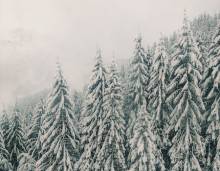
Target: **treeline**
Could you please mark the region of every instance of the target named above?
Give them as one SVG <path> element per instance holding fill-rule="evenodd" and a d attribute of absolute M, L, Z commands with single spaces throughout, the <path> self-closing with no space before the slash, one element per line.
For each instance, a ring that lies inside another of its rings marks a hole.
<path fill-rule="evenodd" d="M 135 40 L 135 49 L 128 66 L 118 67 L 114 59 L 108 68 L 103 64 L 101 50 L 98 51 L 90 82 L 84 93 L 75 93 L 73 99 L 70 93 L 59 63 L 57 69 L 57 76 L 48 97 L 40 100 L 36 107 L 27 113 L 22 113 L 17 104 L 11 114 L 6 111 L 2 111 L 0 135 L 0 171 L 16 170 L 21 171 L 138 171 L 220 171 L 220 40 L 220 27 L 217 23 L 220 15 L 211 16 L 204 13 L 190 23 L 185 16 L 181 30 L 170 37 L 162 37 L 158 43 L 146 49 L 142 46 L 142 39 L 139 35 Z"/>

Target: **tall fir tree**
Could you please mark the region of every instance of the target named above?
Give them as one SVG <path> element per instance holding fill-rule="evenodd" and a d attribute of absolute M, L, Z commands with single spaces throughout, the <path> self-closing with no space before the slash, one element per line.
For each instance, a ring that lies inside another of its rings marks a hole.
<path fill-rule="evenodd" d="M 128 136 L 129 138 L 133 136 L 133 131 L 134 123 L 136 119 L 137 115 L 137 113 L 142 105 L 146 104 L 147 94 L 147 88 L 149 81 L 149 71 L 150 73 L 149 65 L 150 61 L 149 60 L 149 55 L 147 55 L 142 45 L 142 40 L 141 36 L 140 36 L 135 39 L 136 43 L 136 44 L 133 57 L 130 64 L 129 77 L 129 103 L 130 108 L 129 119 L 129 124 L 128 122 L 129 127 L 127 131 Z"/>
<path fill-rule="evenodd" d="M 8 142 L 7 137 L 7 133 L 10 126 L 9 117 L 6 111 L 7 110 L 3 110 L 3 111 L 1 119 L 0 124 L 2 131 L 3 139 L 7 150 L 9 150 L 7 147 L 6 142 Z"/>
<path fill-rule="evenodd" d="M 58 66 L 58 73 L 47 103 L 46 113 L 43 117 L 43 134 L 41 138 L 42 148 L 42 156 L 37 162 L 37 167 L 36 169 L 44 171 L 59 171 L 63 170 L 70 171 L 74 171 L 75 165 L 79 157 L 79 141 L 80 137 L 79 136 L 77 123 L 76 119 L 74 115 L 72 102 L 71 100 L 69 91 L 66 80 L 64 79 L 59 63 Z"/>
<path fill-rule="evenodd" d="M 129 96 L 129 79 L 128 67 L 130 65 L 126 64 L 128 65 L 122 65 L 120 69 L 119 76 L 122 89 L 122 94 L 123 104 L 122 109 L 124 114 L 125 122 L 125 129 L 126 131 L 129 127 L 129 117 L 131 109 L 131 105 L 130 107 L 131 101 L 130 103 L 131 98 Z M 129 140 L 128 142 L 129 137 L 127 136 L 125 136 L 125 156 L 126 162 L 128 157 L 129 151 Z M 129 132 L 128 130 L 127 134 Z"/>
<path fill-rule="evenodd" d="M 123 102 L 122 99 L 122 88 L 120 84 L 116 66 L 115 62 L 113 61 L 110 68 L 110 75 L 108 81 L 107 80 L 108 85 L 104 99 L 104 111 L 105 115 L 103 119 L 103 121 L 100 127 L 100 130 L 104 138 L 102 147 L 99 152 L 96 161 L 95 165 L 97 166 L 96 170 L 113 171 L 125 171 L 126 169 L 125 152 L 125 124 L 124 115 L 122 109 Z"/>
<path fill-rule="evenodd" d="M 12 166 L 10 162 L 9 155 L 9 154 L 5 146 L 5 143 L 4 142 L 2 130 L 0 128 L 0 170 L 3 171 L 10 171 L 12 170 Z"/>
<path fill-rule="evenodd" d="M 103 142 L 103 138 L 100 133 L 101 133 L 100 127 L 103 121 L 104 115 L 104 97 L 106 92 L 107 84 L 106 78 L 107 72 L 103 64 L 102 59 L 101 52 L 100 50 L 97 52 L 96 63 L 94 67 L 90 85 L 89 84 L 87 95 L 85 101 L 85 107 L 83 113 L 83 117 L 81 122 L 82 128 L 82 138 L 81 138 L 83 146 L 83 152 L 80 159 L 79 164 L 79 170 L 82 171 L 94 171 L 95 167 L 94 163 L 96 163 L 97 154 L 98 154 L 101 148 Z"/>
<path fill-rule="evenodd" d="M 156 171 L 157 166 L 161 160 L 159 160 L 157 153 L 157 148 L 155 142 L 155 137 L 151 129 L 151 119 L 150 115 L 147 111 L 145 105 L 143 105 L 139 111 L 137 117 L 137 119 L 134 126 L 134 135 L 130 140 L 130 146 L 131 148 L 129 156 L 129 161 L 130 165 L 129 167 L 129 171 Z M 165 169 L 162 163 L 160 170 L 164 171 Z"/>
<path fill-rule="evenodd" d="M 30 126 L 28 134 L 28 141 L 27 145 L 29 154 L 37 161 L 40 157 L 41 155 L 40 153 L 42 144 L 41 143 L 41 139 L 43 131 L 42 128 L 42 122 L 43 116 L 45 113 L 46 108 L 45 101 L 42 99 L 40 103 L 38 104 L 34 110 L 33 115 L 31 126 Z"/>
<path fill-rule="evenodd" d="M 147 93 L 146 92 L 146 88 L 149 81 L 149 65 L 150 61 L 149 60 L 149 56 L 147 56 L 145 51 L 142 45 L 142 39 L 140 36 L 136 38 L 136 44 L 133 58 L 132 58 L 130 66 L 130 75 L 129 80 L 130 84 L 129 87 L 131 99 L 131 105 L 132 109 L 136 112 L 139 110 L 142 105 L 142 104 L 146 102 Z"/>
<path fill-rule="evenodd" d="M 14 171 L 15 169 L 16 171 L 19 162 L 18 159 L 19 155 L 24 152 L 26 152 L 26 137 L 25 139 L 24 131 L 22 125 L 21 118 L 21 114 L 19 110 L 15 107 L 10 126 L 6 134 L 6 144 L 9 151 L 10 161 L 12 163 Z"/>
<path fill-rule="evenodd" d="M 207 114 L 205 115 L 206 117 L 205 127 L 206 129 L 206 147 L 207 145 L 206 153 L 207 151 L 206 158 L 207 158 L 206 169 L 215 171 L 220 170 L 220 108 L 219 110 L 220 102 L 220 49 L 220 22 L 219 25 L 216 30 L 216 34 L 213 37 L 213 42 L 209 50 L 209 56 L 208 54 L 209 62 L 209 67 L 206 71 L 204 75 L 203 86 L 204 91 L 203 89 L 204 102 L 205 100 Z"/>
<path fill-rule="evenodd" d="M 201 129 L 200 124 L 202 119 L 202 115 L 204 110 L 204 105 L 202 99 L 201 91 L 199 87 L 199 82 L 201 78 L 201 74 L 202 65 L 199 59 L 199 51 L 191 35 L 186 16 L 184 16 L 184 22 L 182 30 L 182 34 L 179 41 L 175 46 L 175 51 L 172 58 L 171 65 L 172 63 L 171 77 L 172 79 L 169 85 L 168 90 L 168 102 L 172 101 L 174 108 L 171 114 L 171 118 L 169 123 L 169 127 L 167 131 L 171 135 L 172 141 L 172 146 L 169 152 L 171 160 L 172 166 L 171 171 L 192 171 L 194 170 L 199 171 L 203 170 L 199 163 L 204 154 L 202 138 L 201 137 Z"/>
<path fill-rule="evenodd" d="M 150 92 L 149 99 L 149 103 L 148 107 L 151 112 L 153 116 L 152 120 L 153 132 L 155 136 L 158 150 L 159 153 L 163 154 L 163 157 L 166 162 L 168 168 L 169 166 L 169 160 L 167 152 L 168 142 L 168 137 L 165 136 L 165 131 L 167 127 L 167 123 L 169 120 L 169 112 L 171 111 L 171 107 L 166 103 L 166 94 L 168 75 L 167 66 L 168 68 L 168 57 L 164 44 L 162 37 L 156 49 L 154 57 L 153 62 L 150 80 L 149 87 L 148 91 Z"/>

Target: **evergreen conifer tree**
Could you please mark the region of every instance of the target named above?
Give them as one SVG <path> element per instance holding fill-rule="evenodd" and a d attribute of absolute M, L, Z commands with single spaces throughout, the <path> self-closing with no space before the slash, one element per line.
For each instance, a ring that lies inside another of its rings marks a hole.
<path fill-rule="evenodd" d="M 149 65 L 150 61 L 149 60 L 149 55 L 147 55 L 142 45 L 142 39 L 140 36 L 135 40 L 136 44 L 133 57 L 130 64 L 129 77 L 129 98 L 128 100 L 130 103 L 129 124 L 128 122 L 129 128 L 128 126 L 127 135 L 129 139 L 133 136 L 133 132 L 134 122 L 136 121 L 137 113 L 142 105 L 146 104 L 147 94 L 147 88 L 149 81 L 149 71 L 150 73 Z"/>
<path fill-rule="evenodd" d="M 6 149 L 9 150 L 7 147 L 6 142 L 8 142 L 7 137 L 7 133 L 10 125 L 9 118 L 9 117 L 6 111 L 4 110 L 3 109 L 3 114 L 2 115 L 0 124 L 2 132 L 3 139 L 5 144 Z"/>
<path fill-rule="evenodd" d="M 148 91 L 150 92 L 149 99 L 149 109 L 151 112 L 153 116 L 152 121 L 153 130 L 152 130 L 155 136 L 158 150 L 159 153 L 163 154 L 163 158 L 167 161 L 167 168 L 169 164 L 168 159 L 167 149 L 168 143 L 168 139 L 165 135 L 165 131 L 168 125 L 167 125 L 169 118 L 168 114 L 172 110 L 166 102 L 166 93 L 167 85 L 168 73 L 167 68 L 168 56 L 165 49 L 162 38 L 156 49 L 153 62 L 152 69 Z"/>
<path fill-rule="evenodd" d="M 41 146 L 41 139 L 40 139 L 42 135 L 42 120 L 43 116 L 45 113 L 46 108 L 45 103 L 42 99 L 41 101 L 36 107 L 34 110 L 33 115 L 32 122 L 29 130 L 28 137 L 28 141 L 27 145 L 29 154 L 36 160 L 38 160 L 39 159 L 41 155 L 40 156 Z"/>
<path fill-rule="evenodd" d="M 115 62 L 113 60 L 113 62 L 110 68 L 110 75 L 108 81 L 107 80 L 108 86 L 104 99 L 104 109 L 105 117 L 104 115 L 103 121 L 100 127 L 100 130 L 104 138 L 103 144 L 101 149 L 98 154 L 96 162 L 97 170 L 112 171 L 125 171 L 126 169 L 125 154 L 125 126 L 124 115 L 122 109 L 122 88 L 120 84 Z"/>
<path fill-rule="evenodd" d="M 16 171 L 19 162 L 18 159 L 18 157 L 21 153 L 26 152 L 26 141 L 22 125 L 21 118 L 21 114 L 19 110 L 15 107 L 10 126 L 6 134 L 6 144 L 9 152 L 10 162 L 12 163 L 14 171 L 15 169 Z"/>
<path fill-rule="evenodd" d="M 10 162 L 9 155 L 9 154 L 6 148 L 4 143 L 3 134 L 0 128 L 0 171 L 10 171 L 12 170 L 12 166 Z"/>
<path fill-rule="evenodd" d="M 96 159 L 99 152 L 103 143 L 103 137 L 101 136 L 101 132 L 100 127 L 103 121 L 104 115 L 104 98 L 106 91 L 107 86 L 107 82 L 106 78 L 107 72 L 103 64 L 100 49 L 97 53 L 96 63 L 93 72 L 90 85 L 89 84 L 87 95 L 85 101 L 85 107 L 83 112 L 83 116 L 81 124 L 82 126 L 82 138 L 81 138 L 83 146 L 83 152 L 80 159 L 79 164 L 79 170 L 82 171 L 94 171 L 95 167 L 94 163 L 96 163 Z"/>
<path fill-rule="evenodd" d="M 130 66 L 130 77 L 129 79 L 130 83 L 129 87 L 131 99 L 132 99 L 131 104 L 131 106 L 135 112 L 139 111 L 139 110 L 142 105 L 142 104 L 146 102 L 147 93 L 146 92 L 146 88 L 149 81 L 149 67 L 147 59 L 150 60 L 147 57 L 146 53 L 142 45 L 142 39 L 143 38 L 139 37 L 134 41 L 136 41 L 136 45 L 133 58 L 132 58 Z"/>
<path fill-rule="evenodd" d="M 207 112 L 205 116 L 206 118 L 205 126 L 206 130 L 206 138 L 207 152 L 206 156 L 207 160 L 206 166 L 207 164 L 207 169 L 216 171 L 220 169 L 220 112 L 219 108 L 220 104 L 220 69 L 219 71 L 220 65 L 220 23 L 217 28 L 216 33 L 213 38 L 212 44 L 209 50 L 209 56 L 208 54 L 209 62 L 209 66 L 204 75 L 203 84 L 203 94 Z"/>
<path fill-rule="evenodd" d="M 37 162 L 37 167 L 36 169 L 44 171 L 59 171 L 63 170 L 70 171 L 74 171 L 75 165 L 79 157 L 79 136 L 77 123 L 74 115 L 72 102 L 70 96 L 69 90 L 65 79 L 64 78 L 59 64 L 58 66 L 58 73 L 50 95 L 48 99 L 46 113 L 43 117 L 43 124 L 42 126 L 43 130 L 43 134 L 41 138 L 42 148 L 42 154 L 41 158 Z"/>
<path fill-rule="evenodd" d="M 172 146 L 169 152 L 171 160 L 172 166 L 171 171 L 189 171 L 196 170 L 201 171 L 202 169 L 199 162 L 202 158 L 204 153 L 203 144 L 201 137 L 201 129 L 200 124 L 202 119 L 202 115 L 204 110 L 204 105 L 202 100 L 201 91 L 199 87 L 199 83 L 201 76 L 202 65 L 199 59 L 199 51 L 191 35 L 188 25 L 187 19 L 188 18 L 184 17 L 184 22 L 182 30 L 182 34 L 179 41 L 175 46 L 175 51 L 172 58 L 171 65 L 172 63 L 171 77 L 172 79 L 169 85 L 168 90 L 168 102 L 171 101 L 174 106 L 169 124 L 168 132 L 169 132 L 172 139 Z"/>

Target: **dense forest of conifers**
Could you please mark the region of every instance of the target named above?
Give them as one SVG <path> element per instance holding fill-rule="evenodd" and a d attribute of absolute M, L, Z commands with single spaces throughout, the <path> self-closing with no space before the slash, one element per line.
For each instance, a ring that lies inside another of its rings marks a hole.
<path fill-rule="evenodd" d="M 50 91 L 32 101 L 27 99 L 25 103 L 17 102 L 12 110 L 2 110 L 0 121 L 0 171 L 84 171 L 210 171 L 220 171 L 220 165 L 220 30 L 220 14 L 213 15 L 203 14 L 190 21 L 184 16 L 182 28 L 168 37 L 161 37 L 159 41 L 151 46 L 144 48 L 141 36 L 135 37 L 134 52 L 129 59 L 129 64 L 117 65 L 117 61 L 113 60 L 109 67 L 105 66 L 102 60 L 101 50 L 97 51 L 96 59 L 88 86 L 81 92 L 75 91 L 73 96 L 70 92 L 68 85 L 64 78 L 60 64 L 57 65 L 57 76 Z"/>

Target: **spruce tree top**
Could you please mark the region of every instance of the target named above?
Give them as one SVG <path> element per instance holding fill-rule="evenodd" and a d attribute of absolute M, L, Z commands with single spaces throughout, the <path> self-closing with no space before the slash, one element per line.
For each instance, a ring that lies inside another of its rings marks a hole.
<path fill-rule="evenodd" d="M 103 92 L 106 87 L 107 86 L 105 82 L 106 82 L 106 74 L 107 72 L 104 66 L 103 65 L 102 57 L 101 54 L 101 50 L 98 50 L 97 52 L 96 63 L 93 70 L 93 74 L 91 80 L 91 82 L 89 88 L 88 94 L 92 94 L 96 96 L 99 95 L 94 92 L 96 92 L 105 93 Z M 99 86 L 98 86 L 96 85 L 101 85 Z M 100 86 L 102 85 L 104 86 Z"/>
<path fill-rule="evenodd" d="M 73 112 L 73 108 L 72 101 L 69 94 L 69 88 L 67 85 L 67 83 L 63 76 L 60 64 L 58 62 L 57 67 L 57 74 L 55 82 L 49 98 L 47 103 L 46 114 L 47 115 L 52 115 L 50 114 L 57 116 L 55 117 L 57 118 L 44 116 L 49 119 L 51 123 L 55 120 L 59 122 L 53 123 L 55 127 L 56 124 L 61 125 L 66 123 L 65 119 L 68 119 L 68 121 L 72 121 L 67 123 L 71 125 L 69 128 L 74 130 L 70 130 L 71 134 L 75 134 L 73 137 L 77 139 L 79 139 L 79 134 L 77 129 L 78 127 L 78 123 L 77 125 L 76 119 Z M 52 127 L 50 127 L 51 125 L 48 125 L 49 123 L 44 124 L 48 121 L 46 120 L 42 121 L 45 123 L 42 123 L 51 128 L 47 131 L 49 132 L 53 132 L 54 131 Z M 56 117 L 61 117 L 59 118 Z M 68 116 L 67 114 L 68 112 Z"/>

